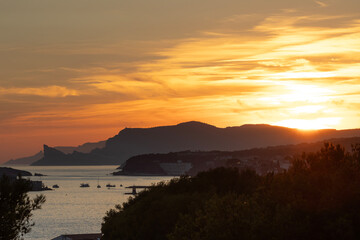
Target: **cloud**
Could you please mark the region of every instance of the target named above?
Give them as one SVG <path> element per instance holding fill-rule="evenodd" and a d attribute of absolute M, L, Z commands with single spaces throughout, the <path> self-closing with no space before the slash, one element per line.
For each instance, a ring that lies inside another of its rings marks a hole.
<path fill-rule="evenodd" d="M 340 100 L 356 104 L 359 90 L 356 84 L 359 80 L 360 21 L 339 15 L 304 15 L 295 10 L 260 18 L 258 14 L 250 16 L 257 20 L 240 31 L 233 30 L 235 25 L 250 15 L 232 17 L 224 20 L 222 24 L 230 24 L 230 28 L 210 29 L 190 38 L 176 39 L 170 45 L 168 40 L 161 49 L 154 41 L 145 43 L 134 54 L 140 54 L 144 49 L 146 57 L 133 58 L 128 62 L 116 57 L 121 48 L 115 44 L 98 48 L 94 45 L 85 45 L 78 49 L 67 49 L 63 46 L 55 49 L 56 56 L 65 57 L 82 55 L 74 63 L 93 58 L 98 60 L 97 64 L 66 65 L 55 68 L 43 68 L 42 75 L 63 73 L 63 88 L 56 84 L 50 87 L 30 88 L 0 88 L 0 95 L 24 95 L 63 98 L 69 96 L 77 96 L 79 101 L 71 103 L 64 103 L 63 109 L 82 117 L 75 121 L 80 123 L 86 119 L 102 119 L 106 118 L 119 119 L 123 116 L 130 122 L 140 122 L 135 119 L 145 117 L 147 122 L 165 121 L 173 118 L 166 115 L 170 112 L 174 119 L 192 120 L 184 116 L 192 116 L 201 119 L 212 119 L 216 123 L 227 122 L 221 118 L 229 118 L 230 125 L 234 125 L 231 121 L 240 123 L 251 122 L 278 122 L 303 114 L 320 119 L 330 118 L 342 111 L 346 111 L 342 105 L 336 105 L 332 103 Z M 30 114 L 26 121 L 42 122 L 42 119 L 48 119 L 48 109 L 44 109 L 44 116 L 37 110 L 37 116 Z M 323 23 L 336 20 L 342 21 L 342 25 L 327 25 Z M 321 112 L 307 107 L 312 104 L 321 106 Z M 75 124 L 70 116 L 58 122 L 63 126 L 67 120 Z M 44 48 L 40 53 L 49 54 L 52 48 Z M 126 53 L 130 56 L 136 42 Z M 101 109 L 109 109 L 104 114 Z M 238 106 L 237 100 L 243 104 Z M 192 111 L 199 113 L 195 116 Z M 347 117 L 353 115 L 348 112 Z"/>
<path fill-rule="evenodd" d="M 320 1 L 313 1 L 321 7 L 328 7 L 328 4 L 324 2 Z"/>
<path fill-rule="evenodd" d="M 69 96 L 78 96 L 80 95 L 79 91 L 60 86 L 47 86 L 49 87 L 29 88 L 6 88 L 0 87 L 0 95 L 29 95 L 54 98 L 60 97 L 61 98 Z"/>
<path fill-rule="evenodd" d="M 286 12 L 266 18 L 247 33 L 227 32 L 221 32 L 206 34 L 199 38 L 190 38 L 182 41 L 174 47 L 164 49 L 157 53 L 161 59 L 138 65 L 138 74 L 145 78 L 147 77 L 172 89 L 177 94 L 167 97 L 191 97 L 193 102 L 197 98 L 218 100 L 224 111 L 231 110 L 226 104 L 221 104 L 222 100 L 230 98 L 240 99 L 243 104 L 242 112 L 250 111 L 247 114 L 250 123 L 260 116 L 267 121 L 283 123 L 281 119 L 293 119 L 294 115 L 302 115 L 307 118 L 311 117 L 317 121 L 330 121 L 327 126 L 339 127 L 344 123 L 349 124 L 349 121 L 331 121 L 342 111 L 345 117 L 356 119 L 353 114 L 340 105 L 336 106 L 331 103 L 345 99 L 350 102 L 358 102 L 359 94 L 351 94 L 354 90 L 359 88 L 357 84 L 360 80 L 359 56 L 360 42 L 360 21 L 356 19 L 349 19 L 343 16 L 311 15 L 301 15 L 296 12 Z M 327 25 L 323 22 L 331 22 L 335 20 L 343 21 L 343 25 Z M 266 107 L 274 112 L 273 117 L 266 113 Z M 309 104 L 322 104 L 317 108 L 310 108 Z M 231 18 L 232 25 L 236 20 L 242 18 Z M 239 112 L 237 108 L 232 108 L 233 113 Z M 257 107 L 246 106 L 250 102 Z M 251 109 L 260 109 L 252 112 Z M 312 119 L 303 119 L 308 121 Z"/>

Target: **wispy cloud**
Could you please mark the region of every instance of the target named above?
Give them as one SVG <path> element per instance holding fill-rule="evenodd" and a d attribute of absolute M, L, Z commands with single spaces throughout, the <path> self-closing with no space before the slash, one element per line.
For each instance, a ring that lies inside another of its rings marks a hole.
<path fill-rule="evenodd" d="M 293 113 L 309 104 L 322 103 L 322 111 L 310 112 L 311 117 L 315 122 L 321 119 L 330 119 L 347 110 L 331 104 L 331 101 L 342 100 L 354 103 L 358 102 L 359 97 L 349 94 L 354 88 L 359 89 L 358 85 L 353 83 L 360 81 L 359 59 L 360 41 L 360 23 L 357 19 L 348 21 L 342 27 L 323 26 L 323 21 L 343 20 L 343 16 L 329 16 L 315 15 L 311 16 L 291 15 L 285 14 L 268 17 L 246 34 L 228 33 L 205 35 L 201 38 L 188 39 L 172 48 L 166 49 L 158 53 L 163 58 L 140 66 L 139 70 L 141 75 L 150 76 L 157 81 L 162 82 L 182 96 L 197 97 L 192 94 L 195 88 L 199 97 L 209 96 L 213 94 L 212 99 L 236 98 L 241 96 L 242 102 L 250 102 L 265 109 L 275 104 L 279 106 L 276 116 L 278 120 L 271 118 L 264 118 L 273 123 L 285 124 L 289 122 L 285 118 L 291 118 Z M 341 127 L 342 121 L 328 121 L 326 127 Z M 255 113 L 248 121 L 252 121 L 258 117 Z M 352 83 L 344 83 L 346 79 L 353 79 Z M 306 119 L 307 123 L 312 120 Z"/>
<path fill-rule="evenodd" d="M 133 62 L 133 67 L 123 71 L 129 64 L 112 62 L 98 67 L 64 67 L 53 71 L 65 71 L 76 76 L 68 80 L 69 87 L 54 86 L 37 88 L 0 88 L 0 94 L 33 95 L 47 97 L 60 97 L 87 95 L 91 98 L 101 98 L 101 104 L 97 104 L 93 101 L 82 107 L 81 113 L 76 113 L 79 123 L 85 119 L 99 118 L 104 119 L 104 115 L 113 119 L 120 119 L 122 115 L 130 122 L 140 122 L 136 119 L 150 114 L 154 120 L 147 119 L 148 122 L 159 122 L 161 116 L 171 122 L 170 117 L 165 115 L 170 112 L 174 119 L 188 120 L 190 116 L 197 119 L 212 119 L 215 124 L 225 122 L 225 116 L 231 122 L 267 122 L 277 124 L 286 124 L 296 116 L 300 123 L 302 116 L 307 123 L 313 119 L 332 119 L 343 112 L 342 117 L 356 119 L 346 106 L 359 103 L 359 78 L 360 20 L 344 20 L 343 16 L 307 15 L 286 11 L 281 14 L 267 17 L 256 25 L 244 32 L 229 31 L 207 32 L 201 37 L 178 40 L 176 45 L 150 53 L 151 60 Z M 341 27 L 324 26 L 323 21 L 346 21 Z M 328 121 L 327 127 L 341 127 L 345 121 Z M 42 122 L 40 118 L 29 117 L 26 121 Z M 238 17 L 231 18 L 231 25 L 244 18 Z M 49 116 L 38 112 L 36 116 Z M 333 103 L 343 101 L 342 105 Z M 90 53 L 96 55 L 96 49 Z M 118 115 L 112 113 L 115 108 Z M 319 106 L 313 109 L 310 105 Z"/>
<path fill-rule="evenodd" d="M 319 5 L 321 7 L 328 7 L 328 4 L 322 1 L 315 1 L 315 3 Z"/>
<path fill-rule="evenodd" d="M 0 86 L 0 95 L 32 95 L 36 96 L 49 97 L 53 98 L 60 97 L 75 96 L 79 96 L 79 91 L 60 86 L 47 86 L 49 87 L 29 88 L 1 88 Z"/>
<path fill-rule="evenodd" d="M 331 119 L 342 113 L 342 118 L 352 118 L 354 126 L 357 118 L 346 106 L 359 103 L 359 77 L 360 21 L 356 19 L 349 19 L 343 16 L 311 15 L 303 15 L 295 11 L 284 11 L 280 14 L 271 15 L 244 31 L 236 31 L 225 28 L 221 30 L 204 31 L 202 36 L 175 40 L 173 46 L 167 45 L 161 49 L 157 47 L 146 53 L 152 57 L 146 60 L 140 58 L 131 63 L 111 61 L 102 62 L 95 66 L 66 66 L 54 69 L 45 69 L 44 74 L 55 71 L 52 73 L 65 72 L 74 76 L 66 80 L 67 87 L 54 86 L 35 88 L 0 88 L 0 94 L 34 95 L 47 97 L 88 96 L 89 101 L 76 116 L 85 116 L 79 122 L 87 118 L 104 118 L 103 114 L 113 119 L 120 119 L 122 115 L 130 122 L 139 122 L 138 117 L 150 115 L 152 119 L 147 118 L 147 122 L 160 122 L 161 116 L 170 123 L 172 117 L 178 120 L 188 120 L 190 116 L 197 119 L 212 119 L 213 123 L 221 124 L 227 122 L 224 118 L 229 118 L 228 122 L 264 122 L 280 124 L 288 123 L 287 119 L 302 118 L 308 122 L 312 119 Z M 91 46 L 90 55 L 112 54 L 106 48 L 102 50 Z M 350 125 L 344 120 L 338 121 L 329 121 L 329 126 L 340 128 Z M 237 16 L 227 20 L 223 24 L 230 22 L 232 26 L 246 17 Z M 340 26 L 325 25 L 327 21 L 340 21 L 344 23 Z M 72 52 L 67 54 L 86 54 L 86 48 Z M 41 122 L 40 118 L 29 117 L 27 121 Z M 321 106 L 314 110 L 309 105 Z M 106 115 L 101 109 L 108 109 Z M 333 103 L 343 101 L 342 105 Z M 36 116 L 44 116 L 38 112 Z M 200 114 L 189 113 L 195 111 Z M 166 114 L 171 113 L 171 117 Z"/>

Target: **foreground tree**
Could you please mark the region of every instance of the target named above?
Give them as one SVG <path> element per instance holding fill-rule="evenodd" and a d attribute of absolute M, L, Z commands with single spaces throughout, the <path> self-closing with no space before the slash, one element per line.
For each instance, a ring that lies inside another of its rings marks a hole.
<path fill-rule="evenodd" d="M 31 219 L 33 210 L 40 209 L 42 204 L 45 202 L 45 195 L 39 195 L 32 199 L 26 194 L 31 188 L 31 181 L 20 178 L 16 180 L 10 180 L 10 178 L 4 175 L 0 180 L 0 240 L 13 240 L 22 239 L 24 234 L 30 232 L 31 228 L 34 224 Z"/>
<path fill-rule="evenodd" d="M 239 172 L 235 169 L 217 169 L 202 173 L 193 178 L 184 177 L 166 184 L 162 184 L 142 193 L 116 209 L 109 211 L 102 226 L 103 239 L 156 239 L 185 240 L 189 239 L 198 240 L 233 240 L 241 239 L 258 240 L 267 239 L 280 240 L 291 239 L 295 240 L 306 239 L 360 239 L 360 176 L 359 145 L 354 146 L 352 152 L 346 152 L 344 148 L 327 143 L 320 151 L 293 158 L 293 166 L 287 171 L 282 173 L 259 176 L 251 171 Z"/>
<path fill-rule="evenodd" d="M 178 221 L 181 214 L 189 214 L 199 209 L 215 194 L 222 195 L 229 192 L 234 192 L 246 194 L 250 194 L 259 182 L 259 177 L 252 171 L 247 171 L 239 173 L 237 169 L 231 169 L 220 168 L 207 172 L 201 173 L 192 178 L 188 177 L 183 177 L 171 180 L 168 184 L 161 183 L 149 190 L 140 192 L 136 197 L 121 205 L 116 206 L 116 208 L 109 211 L 105 217 L 102 225 L 103 239 L 122 239 L 126 240 L 135 239 L 163 239 L 167 239 L 167 235 L 171 232 Z"/>

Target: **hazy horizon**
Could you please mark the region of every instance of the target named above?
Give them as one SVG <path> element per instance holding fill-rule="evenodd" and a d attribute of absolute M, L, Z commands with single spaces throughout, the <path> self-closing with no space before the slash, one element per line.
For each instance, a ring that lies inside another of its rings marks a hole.
<path fill-rule="evenodd" d="M 355 0 L 320 0 L 291 1 L 279 0 L 269 1 L 261 0 L 245 1 L 227 0 L 171 1 L 153 0 L 116 1 L 76 0 L 38 0 L 26 1 L 2 0 L 0 4 L 0 111 L 0 162 L 37 153 L 45 143 L 51 146 L 76 146 L 84 143 L 104 140 L 115 135 L 124 127 L 147 127 L 169 125 L 195 120 L 221 127 L 260 123 L 304 129 L 351 129 L 360 127 L 360 12 L 360 2 Z"/>

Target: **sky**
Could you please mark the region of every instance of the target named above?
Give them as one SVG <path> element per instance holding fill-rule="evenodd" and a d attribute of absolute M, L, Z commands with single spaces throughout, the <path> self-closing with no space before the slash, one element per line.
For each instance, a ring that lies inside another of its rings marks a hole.
<path fill-rule="evenodd" d="M 304 129 L 334 128 L 339 129 L 360 128 L 360 1 L 356 0 L 241 0 L 33 0 L 29 1 L 13 0 L 0 0 L 0 162 L 15 158 L 34 154 L 42 149 L 43 144 L 54 146 L 75 146 L 83 143 L 104 140 L 115 135 L 124 127 L 147 127 L 176 124 L 182 122 L 195 120 L 221 127 L 262 123 Z"/>

